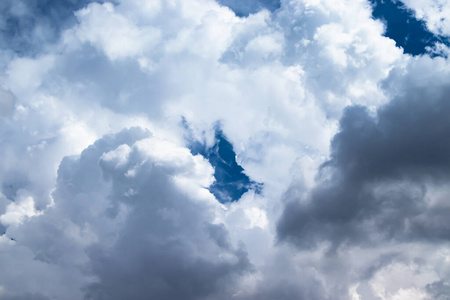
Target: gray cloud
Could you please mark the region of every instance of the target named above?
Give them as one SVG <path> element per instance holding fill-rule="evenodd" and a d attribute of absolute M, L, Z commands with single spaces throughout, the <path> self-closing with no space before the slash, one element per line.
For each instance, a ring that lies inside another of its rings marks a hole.
<path fill-rule="evenodd" d="M 100 281 L 88 287 L 87 299 L 122 299 L 126 298 L 141 299 L 153 298 L 162 299 L 198 299 L 216 293 L 232 282 L 233 277 L 243 272 L 248 272 L 250 265 L 245 250 L 240 247 L 234 248 L 228 240 L 228 232 L 222 224 L 214 225 L 210 208 L 182 192 L 173 182 L 173 176 L 183 170 L 173 170 L 176 166 L 169 166 L 150 160 L 142 160 L 143 153 L 136 149 L 129 154 L 129 161 L 118 168 L 103 159 L 100 164 L 103 174 L 112 180 L 112 191 L 109 197 L 115 205 L 127 205 L 128 214 L 122 226 L 116 233 L 117 239 L 113 247 L 105 247 L 103 243 L 92 246 L 88 251 L 94 273 L 99 277 Z M 131 177 L 127 176 L 133 169 L 136 173 Z M 228 260 L 216 256 L 231 256 Z M 73 170 L 73 166 L 64 166 L 69 170 Z"/>
<path fill-rule="evenodd" d="M 450 295 L 450 286 L 449 282 L 443 281 L 437 281 L 430 284 L 426 286 L 427 291 L 434 300 L 444 300 L 448 299 L 448 295 Z"/>
<path fill-rule="evenodd" d="M 53 194 L 56 204 L 43 215 L 32 219 L 20 229 L 11 225 L 7 230 L 7 235 L 13 237 L 21 246 L 25 246 L 33 252 L 36 260 L 43 264 L 45 272 L 51 272 L 50 266 L 55 264 L 63 268 L 66 279 L 76 275 L 80 270 L 94 280 L 77 282 L 65 282 L 71 289 L 82 288 L 86 299 L 146 299 L 150 298 L 165 299 L 217 299 L 226 296 L 237 278 L 243 274 L 251 272 L 252 268 L 243 245 L 234 246 L 224 225 L 214 222 L 214 209 L 218 209 L 218 203 L 206 189 L 212 179 L 212 169 L 204 159 L 192 156 L 188 150 L 150 137 L 149 133 L 137 127 L 112 135 L 106 136 L 84 150 L 79 157 L 66 157 L 59 167 L 56 189 Z M 72 293 L 62 299 L 75 299 L 76 294 Z M 58 295 L 50 294 L 50 298 Z"/>
<path fill-rule="evenodd" d="M 7 300 L 49 300 L 51 299 L 38 294 L 34 294 L 26 293 L 25 294 L 21 294 L 16 296 L 11 296 L 5 295 L 7 296 L 2 296 L 2 299 Z"/>
<path fill-rule="evenodd" d="M 288 203 L 278 225 L 278 235 L 280 240 L 290 240 L 303 247 L 311 247 L 322 241 L 331 241 L 336 247 L 343 242 L 362 243 L 393 239 L 407 241 L 416 239 L 437 240 L 449 240 L 450 229 L 444 217 L 450 212 L 442 203 L 433 205 L 426 204 L 427 188 L 430 184 L 443 185 L 450 175 L 450 142 L 448 133 L 450 129 L 450 104 L 449 100 L 450 91 L 447 85 L 438 90 L 412 88 L 403 96 L 396 99 L 379 109 L 376 117 L 372 116 L 366 108 L 357 106 L 347 108 L 340 122 L 340 131 L 333 139 L 331 145 L 331 158 L 322 165 L 317 178 L 318 182 L 317 186 L 311 193 L 310 199 Z"/>
<path fill-rule="evenodd" d="M 372 19 L 370 8 L 365 1 L 282 1 L 279 9 L 273 8 L 277 1 L 219 1 L 249 16 L 242 19 L 212 0 L 124 1 L 117 5 L 68 0 L 53 4 L 49 1 L 2 1 L 5 34 L 0 40 L 1 88 L 12 93 L 0 101 L 5 112 L 0 119 L 0 234 L 0 268 L 8 271 L 0 274 L 0 298 L 87 299 L 313 299 L 414 299 L 405 295 L 434 294 L 445 295 L 446 262 L 444 239 L 448 236 L 446 198 L 450 189 L 441 184 L 447 180 L 446 148 L 435 141 L 447 127 L 442 82 L 448 81 L 444 71 L 434 76 L 435 88 L 409 89 L 432 83 L 423 79 L 448 66 L 445 58 L 407 57 L 383 33 L 382 24 Z M 264 184 L 263 194 L 244 193 L 239 201 L 221 206 L 206 188 L 212 184 L 214 171 L 204 158 L 192 155 L 185 148 L 179 121 L 183 115 L 192 126 L 193 134 L 213 146 L 214 134 L 208 130 L 218 119 L 246 175 Z M 328 153 L 329 144 L 344 107 L 355 103 L 376 108 L 399 92 L 399 97 L 375 116 L 364 107 L 349 107 L 341 121 L 342 130 L 333 140 L 331 160 L 322 166 L 314 190 L 314 175 Z M 293 241 L 299 248 L 287 243 L 274 244 L 276 221 L 284 204 L 279 201 L 294 177 L 295 182 L 285 196 L 289 204 L 278 229 L 280 239 Z M 100 137 L 133 126 L 149 128 L 155 135 L 138 128 Z M 433 151 L 423 145 L 429 133 Z M 416 82 L 404 80 L 405 73 L 411 73 Z M 406 134 L 415 129 L 418 142 Z"/>
<path fill-rule="evenodd" d="M 72 25 L 76 22 L 74 11 L 78 10 L 94 0 L 70 0 L 56 1 L 46 0 L 42 1 L 32 0 L 6 0 L 1 2 L 0 7 L 0 16 L 2 17 L 0 23 L 0 32 L 2 33 L 0 39 L 0 48 L 12 50 L 20 54 L 33 55 L 42 50 L 46 43 L 57 41 L 62 30 Z"/>
<path fill-rule="evenodd" d="M 15 102 L 15 98 L 13 94 L 0 88 L 0 118 L 3 117 L 9 117 L 13 111 L 14 109 Z"/>

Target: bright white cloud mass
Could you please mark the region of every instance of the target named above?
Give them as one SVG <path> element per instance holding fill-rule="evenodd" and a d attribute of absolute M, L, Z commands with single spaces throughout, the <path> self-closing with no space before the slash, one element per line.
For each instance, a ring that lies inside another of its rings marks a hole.
<path fill-rule="evenodd" d="M 446 1 L 417 0 L 393 1 L 395 10 L 384 13 L 408 15 L 408 24 L 419 24 L 420 32 L 406 32 L 401 41 L 389 37 L 401 31 L 386 18 L 375 16 L 374 8 L 383 9 L 388 1 L 364 0 L 306 0 L 256 1 L 174 0 L 60 1 L 3 0 L 0 5 L 0 264 L 0 300 L 149 299 L 328 300 L 442 300 L 450 298 L 450 116 L 449 6 Z M 431 47 L 425 39 L 422 54 L 413 55 L 400 45 L 425 33 L 437 39 Z"/>

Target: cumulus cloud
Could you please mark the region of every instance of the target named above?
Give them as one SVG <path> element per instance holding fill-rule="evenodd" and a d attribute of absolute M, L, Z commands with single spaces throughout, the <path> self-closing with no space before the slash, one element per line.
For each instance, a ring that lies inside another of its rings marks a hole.
<path fill-rule="evenodd" d="M 291 216 L 292 210 L 287 208 L 285 218 L 295 220 L 300 224 L 286 222 L 281 224 L 280 232 L 283 237 L 291 226 L 294 231 L 299 230 L 298 238 L 301 243 L 309 243 L 308 235 L 313 238 L 314 232 L 310 226 L 322 228 L 327 240 L 335 239 L 337 243 L 347 240 L 372 238 L 360 223 L 368 222 L 375 213 L 375 224 L 369 224 L 369 232 L 374 226 L 389 238 L 447 238 L 444 232 L 448 231 L 445 220 L 438 217 L 442 212 L 444 217 L 446 207 L 435 203 L 436 207 L 427 207 L 425 202 L 426 188 L 425 184 L 428 180 L 440 182 L 448 175 L 446 133 L 448 129 L 447 118 L 447 102 L 448 92 L 444 91 L 436 99 L 413 89 L 406 99 L 394 100 L 378 111 L 376 121 L 364 107 L 351 107 L 346 110 L 340 122 L 340 132 L 333 138 L 331 159 L 322 165 L 320 175 L 322 184 L 313 191 L 309 206 L 297 208 L 299 216 Z M 433 219 L 433 225 L 422 224 L 420 215 L 429 213 L 433 215 L 422 220 Z M 335 225 L 340 223 L 345 229 Z M 300 234 L 305 230 L 306 235 Z"/>
<path fill-rule="evenodd" d="M 434 33 L 439 35 L 448 36 L 450 35 L 450 25 L 449 21 L 447 17 L 450 10 L 450 6 L 448 2 L 439 0 L 435 1 L 408 0 L 407 0 L 404 0 L 405 5 L 414 11 L 417 18 L 425 21 L 428 29 Z"/>
<path fill-rule="evenodd" d="M 9 281 L 27 280 L 30 285 L 16 286 L 6 286 L 4 293 L 19 297 L 25 292 L 30 294 L 39 293 L 49 298 L 70 299 L 79 299 L 81 291 L 85 292 L 87 299 L 112 299 L 156 297 L 160 299 L 171 299 L 175 298 L 198 299 L 218 293 L 225 293 L 238 275 L 252 270 L 244 246 L 231 243 L 224 225 L 214 221 L 215 210 L 220 209 L 219 204 L 206 189 L 212 182 L 212 169 L 202 156 L 192 156 L 188 150 L 154 138 L 147 132 L 137 127 L 114 135 L 106 136 L 87 148 L 78 156 L 66 157 L 59 167 L 56 188 L 53 194 L 55 204 L 43 215 L 32 218 L 24 227 L 10 226 L 6 234 L 13 238 L 14 242 L 2 245 L 17 251 L 17 259 L 5 261 L 12 263 L 21 259 L 29 264 L 33 261 L 45 276 L 54 276 L 55 269 L 64 275 L 53 283 L 56 288 L 40 290 L 38 285 L 33 285 L 33 273 L 22 269 L 26 278 L 19 279 L 18 273 L 5 274 Z M 19 252 L 20 248 L 34 254 L 34 259 Z M 72 277 L 77 276 L 79 281 L 83 273 L 86 278 L 80 282 L 71 282 Z"/>
<path fill-rule="evenodd" d="M 448 82 L 432 85 L 433 78 L 428 78 L 430 86 L 423 82 L 419 85 L 412 85 L 410 80 L 415 78 L 414 71 L 410 70 L 409 75 L 402 76 L 410 89 L 404 89 L 389 103 L 379 108 L 375 115 L 362 106 L 353 106 L 346 109 L 340 123 L 340 129 L 331 142 L 331 158 L 321 166 L 318 174 L 316 187 L 303 197 L 298 197 L 295 191 L 302 188 L 294 185 L 285 197 L 288 203 L 277 227 L 279 240 L 288 240 L 301 248 L 314 248 L 324 243 L 329 243 L 330 251 L 338 251 L 342 247 L 354 246 L 373 247 L 380 244 L 400 243 L 434 243 L 438 248 L 447 246 L 449 229 L 445 216 L 449 213 L 447 201 L 442 197 L 446 192 L 445 182 L 449 175 L 448 164 L 447 133 L 449 126 L 447 121 L 449 89 Z M 421 64 L 429 66 L 438 62 L 425 58 L 411 64 L 411 69 L 418 68 L 423 70 Z M 405 292 L 400 298 L 407 298 L 409 293 Z"/>
<path fill-rule="evenodd" d="M 381 21 L 373 19 L 371 3 L 361 0 L 248 1 L 178 0 L 112 1 L 65 1 L 53 6 L 49 2 L 7 1 L 0 5 L 2 33 L 0 59 L 0 234 L 1 268 L 12 271 L 0 275 L 0 298 L 11 299 L 346 299 L 424 299 L 446 295 L 450 271 L 448 259 L 447 193 L 447 167 L 448 61 L 445 57 L 408 56 L 385 33 L 387 29 Z M 216 156 L 193 150 L 192 141 L 199 141 L 205 149 L 214 149 L 221 141 L 227 153 Z M 223 201 L 220 196 L 225 189 L 236 190 L 234 202 Z M 236 168 L 234 187 L 220 181 L 219 174 L 231 177 Z"/>

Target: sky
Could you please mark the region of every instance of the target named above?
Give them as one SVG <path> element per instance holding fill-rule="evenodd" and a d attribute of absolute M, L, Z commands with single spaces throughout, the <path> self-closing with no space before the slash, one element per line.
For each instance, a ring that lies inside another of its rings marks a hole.
<path fill-rule="evenodd" d="M 0 249 L 0 300 L 120 300 L 124 299 L 249 300 L 445 300 L 450 298 L 450 134 L 450 4 L 445 0 L 123 0 L 105 1 L 83 0 L 1 0 L 0 9 Z"/>

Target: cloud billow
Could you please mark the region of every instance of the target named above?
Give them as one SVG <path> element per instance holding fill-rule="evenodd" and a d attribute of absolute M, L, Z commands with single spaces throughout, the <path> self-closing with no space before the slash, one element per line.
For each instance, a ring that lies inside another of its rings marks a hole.
<path fill-rule="evenodd" d="M 311 247 L 322 241 L 331 241 L 334 246 L 338 246 L 344 242 L 349 243 L 364 244 L 393 239 L 403 241 L 424 240 L 437 241 L 450 239 L 450 228 L 445 216 L 450 212 L 443 202 L 431 205 L 427 199 L 427 186 L 442 186 L 450 175 L 450 139 L 448 133 L 450 129 L 450 88 L 446 86 L 438 90 L 431 90 L 411 88 L 407 94 L 380 108 L 375 117 L 365 107 L 355 106 L 346 109 L 340 121 L 340 130 L 331 141 L 331 158 L 321 166 L 317 179 L 317 185 L 312 191 L 308 200 L 297 201 L 291 198 L 278 224 L 278 235 L 281 240 L 290 240 L 302 247 Z"/>
<path fill-rule="evenodd" d="M 310 300 L 389 299 L 426 300 L 447 295 L 450 272 L 448 245 L 448 178 L 449 170 L 448 113 L 449 61 L 445 44 L 413 57 L 396 46 L 383 22 L 373 17 L 372 1 L 350 0 L 251 0 L 178 0 L 58 1 L 6 0 L 0 4 L 0 144 L 0 269 L 0 299 L 57 299 L 66 300 L 139 299 L 252 300 L 257 299 Z M 414 17 L 434 35 L 448 36 L 445 0 L 437 0 L 438 6 L 421 1 L 404 0 L 408 22 Z M 406 26 L 400 38 L 407 36 L 415 26 Z"/>
<path fill-rule="evenodd" d="M 196 299 L 228 294 L 227 286 L 231 284 L 242 274 L 251 272 L 252 268 L 243 245 L 233 245 L 223 224 L 213 222 L 213 215 L 218 203 L 206 189 L 212 181 L 212 167 L 200 156 L 192 156 L 188 150 L 154 138 L 146 131 L 139 128 L 132 128 L 113 135 L 105 136 L 83 151 L 79 157 L 66 157 L 59 167 L 57 185 L 54 193 L 55 205 L 47 211 L 45 216 L 34 218 L 18 231 L 14 228 L 9 229 L 8 234 L 32 251 L 44 274 L 53 272 L 51 266 L 55 264 L 63 268 L 66 274 L 77 274 L 81 268 L 93 279 L 80 284 L 78 293 L 72 292 L 63 299 L 75 299 L 80 290 L 85 292 L 85 299 L 144 299 L 149 297 L 161 299 Z M 61 297 L 65 284 L 76 290 L 77 283 L 64 282 L 64 275 L 56 291 L 43 291 L 53 297 Z M 6 294 L 10 297 L 22 297 L 21 294 Z"/>
<path fill-rule="evenodd" d="M 210 211 L 213 207 L 182 191 L 183 186 L 177 186 L 174 176 L 181 177 L 187 175 L 201 180 L 206 173 L 193 173 L 188 169 L 194 164 L 206 164 L 200 157 L 192 158 L 187 149 L 177 150 L 163 144 L 161 149 L 152 142 L 143 140 L 141 145 L 134 146 L 128 156 L 128 161 L 121 161 L 117 163 L 114 151 L 104 152 L 100 158 L 100 166 L 105 177 L 112 179 L 112 190 L 108 197 L 114 204 L 112 210 L 116 204 L 127 210 L 126 218 L 116 232 L 116 241 L 112 247 L 106 247 L 102 244 L 92 245 L 88 251 L 92 266 L 100 281 L 87 287 L 87 299 L 121 299 L 129 297 L 136 299 L 152 297 L 160 299 L 196 299 L 215 293 L 237 274 L 248 271 L 250 266 L 244 249 L 232 246 L 228 240 L 227 231 L 223 225 L 213 224 Z M 161 163 L 155 158 L 151 158 L 153 150 L 157 157 L 162 154 Z M 215 258 L 222 253 L 231 257 L 222 259 Z M 121 213 L 117 210 L 114 215 Z M 162 150 L 167 153 L 158 153 Z"/>

